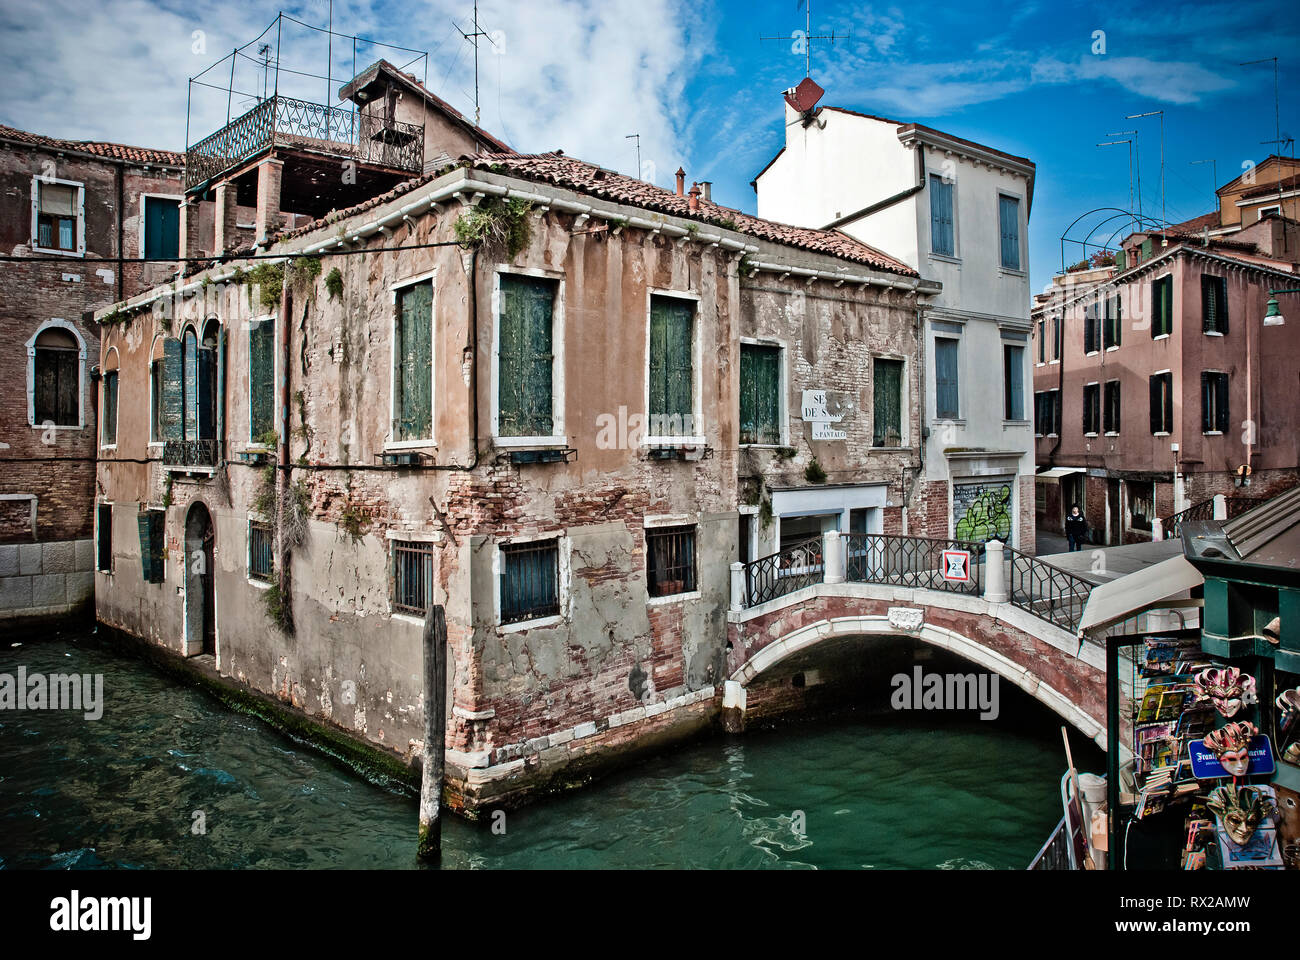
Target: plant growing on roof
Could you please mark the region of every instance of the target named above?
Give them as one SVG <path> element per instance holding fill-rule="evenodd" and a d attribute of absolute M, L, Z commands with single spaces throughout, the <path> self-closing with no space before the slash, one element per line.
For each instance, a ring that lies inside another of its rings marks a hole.
<path fill-rule="evenodd" d="M 500 199 L 491 197 L 460 216 L 454 224 L 457 241 L 464 248 L 477 248 L 493 259 L 512 259 L 527 246 L 531 238 L 531 225 L 530 216 L 534 204 L 521 198 Z"/>

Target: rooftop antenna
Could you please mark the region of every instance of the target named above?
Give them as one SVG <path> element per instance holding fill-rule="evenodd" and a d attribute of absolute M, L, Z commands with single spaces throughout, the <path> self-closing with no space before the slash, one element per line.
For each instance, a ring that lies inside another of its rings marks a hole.
<path fill-rule="evenodd" d="M 1164 110 L 1158 110 L 1136 115 L 1128 115 L 1124 119 L 1134 119 L 1158 116 L 1160 120 L 1161 152 L 1160 156 L 1161 188 L 1161 217 L 1162 229 L 1168 226 L 1166 213 L 1165 169 L 1164 146 L 1165 142 L 1164 133 Z M 1167 236 L 1162 232 L 1162 247 L 1168 246 Z"/>
<path fill-rule="evenodd" d="M 479 85 L 479 69 L 478 54 L 479 50 L 478 37 L 485 37 L 495 46 L 494 42 L 489 34 L 481 30 L 477 17 L 477 0 L 475 0 L 473 8 L 473 30 L 468 33 L 460 29 L 458 25 L 453 24 L 464 39 L 471 42 L 474 48 L 475 90 L 474 96 L 475 108 L 475 127 L 480 126 Z"/>
<path fill-rule="evenodd" d="M 1130 213 L 1133 209 L 1134 195 L 1133 162 L 1133 140 L 1130 138 L 1120 139 L 1096 143 L 1096 147 L 1125 144 L 1128 146 L 1129 170 L 1129 187 L 1130 189 L 1128 207 Z"/>
<path fill-rule="evenodd" d="M 829 35 L 812 35 L 811 30 L 811 0 L 798 0 L 796 10 L 805 9 L 805 29 L 800 36 L 799 31 L 787 36 L 760 37 L 760 41 L 802 41 L 804 45 L 805 65 L 805 76 L 811 77 L 811 58 L 812 42 L 817 41 L 826 41 L 833 45 L 836 40 L 842 40 L 851 39 L 851 32 L 840 34 L 833 29 Z"/>
<path fill-rule="evenodd" d="M 1217 174 L 1217 159 L 1209 158 L 1211 159 L 1205 159 L 1190 161 L 1188 165 L 1200 165 L 1206 163 L 1212 164 L 1212 173 L 1213 181 L 1212 188 L 1215 194 L 1217 204 L 1217 191 L 1218 187 Z"/>
<path fill-rule="evenodd" d="M 625 139 L 635 139 L 636 143 L 637 167 L 637 179 L 641 179 L 642 174 L 640 145 L 640 137 L 639 133 L 629 135 L 625 135 Z"/>
<path fill-rule="evenodd" d="M 1131 137 L 1131 180 L 1136 182 L 1137 211 L 1139 220 L 1143 215 L 1140 176 L 1140 152 L 1139 133 L 1136 129 L 1105 134 L 1110 137 Z M 1132 209 L 1132 199 L 1130 199 L 1130 212 Z"/>
<path fill-rule="evenodd" d="M 258 55 L 262 58 L 263 64 L 263 91 L 261 99 L 262 101 L 266 100 L 271 44 L 261 44 L 258 49 Z"/>

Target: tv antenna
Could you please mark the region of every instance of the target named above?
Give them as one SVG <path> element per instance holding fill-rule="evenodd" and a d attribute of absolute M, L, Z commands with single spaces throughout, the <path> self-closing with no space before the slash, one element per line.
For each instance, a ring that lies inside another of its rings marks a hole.
<path fill-rule="evenodd" d="M 811 0 L 798 0 L 797 9 L 803 8 L 805 12 L 805 31 L 801 32 L 797 31 L 787 36 L 760 37 L 760 41 L 787 41 L 802 42 L 804 46 L 805 64 L 805 76 L 811 76 L 811 52 L 813 42 L 827 41 L 832 47 L 836 40 L 844 40 L 851 39 L 851 31 L 843 34 L 837 33 L 833 28 L 830 34 L 816 35 L 811 34 Z"/>
<path fill-rule="evenodd" d="M 641 179 L 642 174 L 641 159 L 640 137 L 639 133 L 629 135 L 625 135 L 625 139 L 635 139 L 636 143 L 637 169 L 637 179 Z"/>
<path fill-rule="evenodd" d="M 466 32 L 453 22 L 454 26 L 464 39 L 472 43 L 474 50 L 474 92 L 475 114 L 475 127 L 480 126 L 479 79 L 479 61 L 478 57 L 479 49 L 478 37 L 486 37 L 495 47 L 495 43 L 490 35 L 481 29 L 477 17 L 477 0 L 475 0 L 473 7 L 473 28 L 472 32 Z"/>

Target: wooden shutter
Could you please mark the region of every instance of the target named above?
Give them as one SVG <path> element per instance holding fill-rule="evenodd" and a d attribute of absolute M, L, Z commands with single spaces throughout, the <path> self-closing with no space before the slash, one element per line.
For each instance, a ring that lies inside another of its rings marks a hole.
<path fill-rule="evenodd" d="M 395 440 L 418 440 L 432 438 L 432 283 L 423 282 L 399 291 L 395 349 L 397 358 L 395 401 Z"/>
<path fill-rule="evenodd" d="M 1211 373 L 1202 372 L 1201 376 L 1202 398 L 1202 432 L 1208 432 L 1214 429 L 1213 422 L 1214 422 L 1213 401 L 1214 385 Z"/>
<path fill-rule="evenodd" d="M 875 359 L 873 369 L 873 446 L 896 446 L 901 444 L 901 415 L 902 361 L 887 359 Z"/>
<path fill-rule="evenodd" d="M 693 304 L 683 300 L 658 297 L 651 299 L 649 381 L 651 431 L 667 435 L 677 432 L 684 433 L 687 424 L 693 428 L 693 369 L 692 348 Z"/>
<path fill-rule="evenodd" d="M 1227 373 L 1214 373 L 1216 390 L 1215 421 L 1215 429 L 1226 434 L 1229 428 L 1229 378 Z"/>
<path fill-rule="evenodd" d="M 112 507 L 108 504 L 100 504 L 97 509 L 98 518 L 97 531 L 97 569 L 103 571 L 112 570 Z"/>
<path fill-rule="evenodd" d="M 145 197 L 145 245 L 144 256 L 148 258 L 173 258 L 179 255 L 179 202 L 163 198 Z"/>
<path fill-rule="evenodd" d="M 500 310 L 498 338 L 498 431 L 501 436 L 545 437 L 553 434 L 553 312 L 556 287 L 554 281 L 503 274 L 500 278 Z"/>
<path fill-rule="evenodd" d="M 116 444 L 117 419 L 118 371 L 109 371 L 103 375 L 103 409 L 101 413 L 101 442 L 105 444 Z"/>
<path fill-rule="evenodd" d="M 216 438 L 216 353 L 215 349 L 201 348 L 197 350 L 196 387 L 196 439 L 211 440 Z"/>
<path fill-rule="evenodd" d="M 162 372 L 161 376 L 163 391 L 160 402 L 162 434 L 161 440 L 181 440 L 183 435 L 183 400 L 182 346 L 179 339 L 167 338 L 163 345 Z"/>
<path fill-rule="evenodd" d="M 1126 263 L 1127 259 L 1125 251 L 1121 249 L 1115 253 L 1115 264 L 1117 272 L 1123 272 L 1126 268 Z"/>
<path fill-rule="evenodd" d="M 198 354 L 197 335 L 192 331 L 187 331 L 182 338 L 182 433 L 184 441 L 192 441 L 198 439 Z"/>
<path fill-rule="evenodd" d="M 249 344 L 250 420 L 250 440 L 258 440 L 274 429 L 275 359 L 275 318 L 271 317 L 253 325 L 250 330 Z"/>
<path fill-rule="evenodd" d="M 958 341 L 945 338 L 937 338 L 935 342 L 936 370 L 936 417 L 954 419 L 959 418 L 959 377 L 958 368 L 959 346 Z"/>
<path fill-rule="evenodd" d="M 945 183 L 942 177 L 932 174 L 930 178 L 931 192 L 931 229 L 932 253 L 951 256 L 954 252 L 953 205 L 952 184 Z"/>
<path fill-rule="evenodd" d="M 1000 239 L 1001 243 L 1001 266 L 1010 269 L 1020 270 L 1018 202 L 1015 198 L 999 196 Z"/>
<path fill-rule="evenodd" d="M 776 444 L 780 442 L 780 402 L 779 347 L 741 344 L 740 395 L 740 443 Z"/>
<path fill-rule="evenodd" d="M 143 580 L 150 583 L 159 583 L 164 581 L 165 566 L 162 556 L 165 512 L 157 510 L 148 510 L 138 513 L 137 520 Z"/>
<path fill-rule="evenodd" d="M 1227 277 L 1223 278 L 1216 278 L 1216 300 L 1217 306 L 1216 317 L 1219 331 L 1226 335 L 1229 330 L 1229 311 L 1227 287 Z"/>
<path fill-rule="evenodd" d="M 1007 420 L 1019 420 L 1023 418 L 1023 365 L 1022 348 L 1004 345 L 1004 415 Z"/>

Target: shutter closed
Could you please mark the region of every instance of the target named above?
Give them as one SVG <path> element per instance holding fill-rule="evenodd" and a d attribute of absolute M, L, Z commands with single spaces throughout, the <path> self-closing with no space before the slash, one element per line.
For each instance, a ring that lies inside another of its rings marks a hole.
<path fill-rule="evenodd" d="M 272 317 L 255 324 L 250 328 L 249 343 L 250 413 L 250 440 L 257 441 L 275 429 L 274 424 L 275 327 L 276 319 Z"/>
<path fill-rule="evenodd" d="M 498 334 L 498 390 L 499 402 L 498 429 L 501 436 L 545 437 L 553 434 L 553 314 L 556 285 L 550 280 L 509 275 L 500 277 L 500 328 Z"/>
<path fill-rule="evenodd" d="M 740 442 L 747 444 L 775 444 L 780 442 L 780 406 L 779 347 L 742 344 L 741 350 L 740 389 Z"/>
<path fill-rule="evenodd" d="M 1149 378 L 1150 426 L 1150 430 L 1153 434 L 1163 431 L 1163 425 L 1161 375 L 1156 375 Z"/>
<path fill-rule="evenodd" d="M 396 440 L 430 439 L 432 435 L 432 283 L 421 283 L 400 291 L 398 305 L 396 391 Z"/>
<path fill-rule="evenodd" d="M 183 436 L 183 405 L 182 346 L 180 340 L 175 338 L 167 338 L 163 345 L 162 371 L 161 375 L 163 390 L 160 406 L 161 412 L 162 440 L 180 440 Z"/>
<path fill-rule="evenodd" d="M 1213 408 L 1214 400 L 1214 385 L 1211 374 L 1203 372 L 1201 376 L 1202 398 L 1202 432 L 1208 432 L 1214 429 L 1214 412 Z"/>
<path fill-rule="evenodd" d="M 650 328 L 650 356 L 649 360 L 651 433 L 659 436 L 690 435 L 693 431 L 693 378 L 692 345 L 693 306 L 688 302 L 671 298 L 653 298 L 651 307 Z"/>
<path fill-rule="evenodd" d="M 876 358 L 873 369 L 873 446 L 901 446 L 901 383 L 902 361 Z"/>
<path fill-rule="evenodd" d="M 143 581 L 151 583 L 162 583 L 165 578 L 165 563 L 162 555 L 164 534 L 165 512 L 160 510 L 147 510 L 139 513 L 137 519 Z"/>
<path fill-rule="evenodd" d="M 936 367 L 936 417 L 954 419 L 959 418 L 959 391 L 958 368 L 959 345 L 957 340 L 938 338 L 935 343 Z"/>
<path fill-rule="evenodd" d="M 1227 373 L 1217 373 L 1216 378 L 1217 383 L 1216 422 L 1215 429 L 1226 434 L 1229 429 L 1229 378 Z"/>

